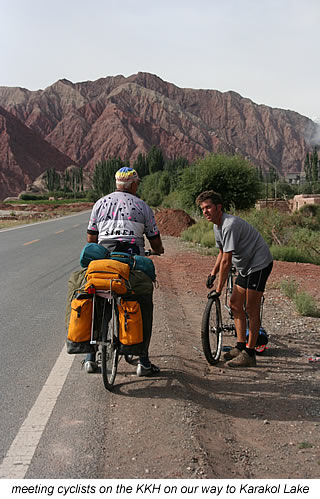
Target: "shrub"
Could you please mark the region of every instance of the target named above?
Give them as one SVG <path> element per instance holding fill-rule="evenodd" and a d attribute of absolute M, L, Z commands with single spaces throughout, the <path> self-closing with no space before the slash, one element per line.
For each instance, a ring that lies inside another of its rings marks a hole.
<path fill-rule="evenodd" d="M 304 291 L 298 292 L 298 285 L 295 280 L 291 278 L 292 279 L 281 281 L 280 286 L 281 291 L 290 299 L 292 300 L 296 308 L 297 312 L 301 315 L 311 317 L 320 317 L 320 310 L 317 305 L 313 297 L 308 293 Z"/>
<path fill-rule="evenodd" d="M 86 200 L 90 202 L 95 202 L 100 198 L 99 194 L 95 191 L 93 190 L 91 190 L 87 192 L 86 196 Z"/>
<path fill-rule="evenodd" d="M 317 231 L 320 230 L 320 205 L 314 205 L 308 204 L 301 207 L 299 211 L 294 212 L 292 215 L 292 224 L 299 227 L 313 230 Z"/>
<path fill-rule="evenodd" d="M 252 207 L 255 203 L 259 196 L 259 183 L 256 169 L 246 160 L 238 156 L 228 156 L 220 154 L 211 154 L 198 161 L 193 165 L 182 170 L 178 188 L 181 193 L 181 198 L 185 206 L 190 208 L 194 206 L 196 198 L 202 191 L 213 190 L 220 193 L 223 197 L 225 208 L 229 209 L 232 204 L 238 209 L 244 209 Z"/>
<path fill-rule="evenodd" d="M 169 195 L 170 187 L 170 178 L 168 172 L 158 171 L 150 175 L 145 176 L 142 182 L 139 187 L 138 193 L 145 202 L 150 205 L 155 206 L 159 206 L 162 202 L 165 196 Z"/>
<path fill-rule="evenodd" d="M 296 248 L 288 246 L 271 246 L 270 249 L 272 255 L 275 261 L 276 260 L 289 262 L 310 263 L 317 263 L 312 258 Z"/>
<path fill-rule="evenodd" d="M 203 246 L 208 247 L 210 248 L 215 247 L 215 239 L 213 230 L 209 231 L 208 231 L 202 234 L 200 241 L 200 244 Z"/>
<path fill-rule="evenodd" d="M 293 299 L 295 305 L 297 310 L 301 315 L 311 317 L 320 317 L 320 310 L 317 306 L 314 299 L 311 295 L 304 291 L 300 291 L 302 292 L 296 294 Z"/>
<path fill-rule="evenodd" d="M 212 224 L 205 220 L 201 220 L 201 221 L 193 225 L 181 233 L 181 237 L 183 240 L 195 243 L 201 244 L 201 240 L 206 240 L 206 237 L 208 237 L 207 241 L 211 241 L 211 237 L 215 245 L 214 239 L 214 235 L 213 231 Z M 205 236 L 210 233 L 212 235 Z M 209 246 L 212 246 L 211 242 Z"/>
<path fill-rule="evenodd" d="M 161 204 L 161 206 L 165 208 L 178 209 L 183 209 L 179 193 L 177 191 L 173 191 L 167 195 L 163 200 Z"/>
<path fill-rule="evenodd" d="M 304 441 L 300 443 L 299 443 L 298 447 L 301 449 L 310 448 L 314 447 L 312 446 L 314 445 L 309 442 L 305 441 Z"/>
<path fill-rule="evenodd" d="M 259 211 L 254 209 L 243 212 L 239 212 L 236 214 L 245 220 L 258 230 L 268 245 L 277 244 L 286 244 L 287 240 L 286 233 L 287 228 L 290 226 L 290 215 L 286 213 L 283 213 L 276 209 L 268 208 Z"/>
<path fill-rule="evenodd" d="M 284 279 L 280 284 L 280 288 L 281 290 L 285 295 L 286 296 L 292 300 L 296 295 L 298 290 L 298 285 L 294 279 L 293 278 L 289 279 L 290 280 Z"/>
<path fill-rule="evenodd" d="M 48 200 L 49 196 L 50 195 L 40 195 L 25 193 L 24 193 L 19 196 L 20 198 L 20 199 L 28 201 L 31 200 Z"/>

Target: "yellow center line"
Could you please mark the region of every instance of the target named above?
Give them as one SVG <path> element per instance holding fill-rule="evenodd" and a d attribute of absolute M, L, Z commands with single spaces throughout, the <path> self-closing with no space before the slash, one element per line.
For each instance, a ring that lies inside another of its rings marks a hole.
<path fill-rule="evenodd" d="M 26 245 L 32 244 L 39 241 L 40 241 L 40 239 L 35 239 L 37 240 L 33 240 L 29 242 L 23 244 Z"/>
<path fill-rule="evenodd" d="M 64 232 L 64 230 L 59 230 L 61 231 L 58 231 L 54 234 L 58 234 Z"/>

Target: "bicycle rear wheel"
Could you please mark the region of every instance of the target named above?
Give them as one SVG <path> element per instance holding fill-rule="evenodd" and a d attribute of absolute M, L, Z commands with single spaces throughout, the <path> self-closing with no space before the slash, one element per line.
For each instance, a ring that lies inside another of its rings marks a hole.
<path fill-rule="evenodd" d="M 221 317 L 221 310 L 220 301 L 216 299 L 211 299 L 209 298 L 202 318 L 201 333 L 202 347 L 206 358 L 209 364 L 214 365 L 218 362 L 221 354 L 223 329 Z"/>
<path fill-rule="evenodd" d="M 119 323 L 117 307 L 115 300 L 112 300 L 111 307 L 113 308 L 111 316 L 109 320 L 106 324 L 102 346 L 101 367 L 103 382 L 106 389 L 110 391 L 114 388 L 113 387 L 117 371 L 118 359 L 118 347 L 119 327 Z"/>

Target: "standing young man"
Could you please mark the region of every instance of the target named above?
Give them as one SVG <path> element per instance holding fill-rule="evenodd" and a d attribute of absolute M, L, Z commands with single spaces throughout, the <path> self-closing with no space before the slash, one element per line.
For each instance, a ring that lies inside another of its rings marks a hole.
<path fill-rule="evenodd" d="M 199 195 L 196 201 L 206 219 L 214 224 L 214 230 L 216 245 L 220 250 L 215 264 L 207 279 L 207 287 L 212 288 L 214 280 L 218 276 L 215 292 L 220 295 L 227 279 L 228 273 L 232 264 L 236 267 L 239 273 L 230 300 L 230 306 L 233 313 L 237 336 L 237 345 L 224 355 L 228 367 L 254 367 L 256 363 L 255 349 L 260 327 L 260 304 L 267 280 L 271 272 L 273 264 L 273 259 L 267 244 L 257 230 L 241 218 L 224 213 L 222 197 L 214 191 L 205 191 Z M 249 335 L 248 344 L 246 340 L 246 317 L 244 309 L 245 302 L 249 321 Z"/>

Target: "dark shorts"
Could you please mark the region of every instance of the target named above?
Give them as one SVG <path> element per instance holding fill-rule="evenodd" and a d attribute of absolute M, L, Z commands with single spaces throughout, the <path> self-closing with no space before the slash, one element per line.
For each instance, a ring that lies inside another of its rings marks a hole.
<path fill-rule="evenodd" d="M 269 276 L 272 270 L 273 262 L 271 262 L 268 266 L 259 271 L 251 273 L 244 277 L 239 274 L 236 279 L 235 284 L 242 288 L 247 289 L 264 292 L 266 283 Z"/>

